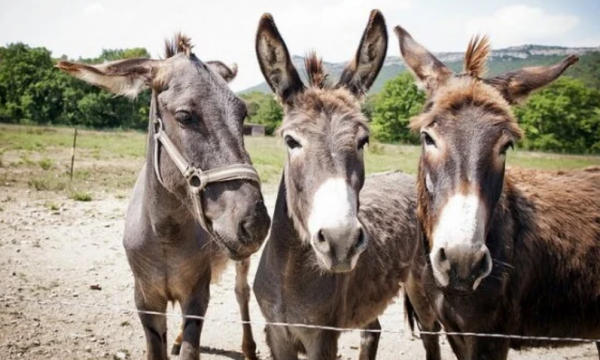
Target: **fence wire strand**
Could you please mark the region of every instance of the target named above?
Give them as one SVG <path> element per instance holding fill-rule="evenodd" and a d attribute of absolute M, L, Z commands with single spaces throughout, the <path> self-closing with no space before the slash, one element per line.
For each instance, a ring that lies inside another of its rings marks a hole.
<path fill-rule="evenodd" d="M 403 334 L 408 333 L 418 336 L 426 335 L 443 336 L 458 336 L 492 338 L 497 338 L 515 340 L 556 342 L 591 343 L 600 343 L 600 339 L 594 339 L 571 337 L 557 337 L 514 335 L 495 333 L 458 332 L 444 331 L 434 332 L 417 329 L 413 332 L 408 332 L 403 329 L 364 329 L 339 327 L 297 323 L 273 322 L 256 320 L 246 321 L 238 319 L 214 319 L 206 316 L 188 315 L 177 313 L 141 310 L 114 305 L 108 305 L 104 304 L 61 301 L 52 301 L 26 298 L 19 296 L 3 296 L 2 301 L 10 300 L 21 301 L 36 303 L 40 305 L 71 306 L 81 308 L 91 308 L 104 310 L 109 314 L 115 313 L 130 314 L 140 314 L 153 315 L 183 319 L 199 320 L 205 322 L 211 323 L 268 326 L 300 328 L 331 331 L 346 332 L 358 332 Z"/>

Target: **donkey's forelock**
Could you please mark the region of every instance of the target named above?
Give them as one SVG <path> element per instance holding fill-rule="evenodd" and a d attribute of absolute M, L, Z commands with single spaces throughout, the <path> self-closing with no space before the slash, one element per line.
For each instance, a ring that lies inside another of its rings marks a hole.
<path fill-rule="evenodd" d="M 323 66 L 323 62 L 321 58 L 317 56 L 316 52 L 312 51 L 307 54 L 305 60 L 305 65 L 307 78 L 310 86 L 320 88 L 326 87 L 326 80 L 328 75 Z"/>
<path fill-rule="evenodd" d="M 454 116 L 459 110 L 466 106 L 475 106 L 483 108 L 489 116 L 484 119 L 492 124 L 503 124 L 516 140 L 522 137 L 522 131 L 518 125 L 507 100 L 494 88 L 488 84 L 482 79 L 486 71 L 486 65 L 491 52 L 491 45 L 488 36 L 474 36 L 469 43 L 464 58 L 464 73 L 460 75 L 455 75 L 448 78 L 430 97 L 423 113 L 411 119 L 410 124 L 412 131 L 417 132 L 435 122 L 438 115 L 444 114 L 442 117 L 448 120 L 461 120 Z"/>
<path fill-rule="evenodd" d="M 485 74 L 487 61 L 491 51 L 491 45 L 487 36 L 475 36 L 470 40 L 464 59 L 464 70 L 465 74 L 476 78 L 480 78 Z"/>
<path fill-rule="evenodd" d="M 455 116 L 460 110 L 467 106 L 474 106 L 483 109 L 488 116 L 480 119 L 491 125 L 498 125 L 502 124 L 507 131 L 516 139 L 520 139 L 523 134 L 512 111 L 508 102 L 504 99 L 500 93 L 491 86 L 476 78 L 470 76 L 452 77 L 447 84 L 439 89 L 428 102 L 425 106 L 424 112 L 414 117 L 410 121 L 410 127 L 413 132 L 418 132 L 423 128 L 429 126 L 439 118 L 443 118 L 447 122 L 457 122 L 463 120 L 462 118 Z"/>
<path fill-rule="evenodd" d="M 191 50 L 193 47 L 190 37 L 180 32 L 175 34 L 172 40 L 165 40 L 165 57 L 168 58 L 175 56 L 177 54 L 182 53 L 187 56 L 191 56 Z"/>

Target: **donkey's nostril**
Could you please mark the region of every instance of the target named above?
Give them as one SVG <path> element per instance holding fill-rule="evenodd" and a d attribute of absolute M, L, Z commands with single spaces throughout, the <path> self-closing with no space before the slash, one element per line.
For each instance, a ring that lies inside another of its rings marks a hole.
<path fill-rule="evenodd" d="M 367 241 L 367 237 L 363 228 L 359 228 L 359 232 L 357 240 L 355 244 L 355 248 L 360 249 L 364 248 L 366 245 Z"/>
<path fill-rule="evenodd" d="M 317 234 L 317 241 L 321 243 L 325 242 L 326 240 L 326 239 L 323 233 L 323 230 L 319 230 Z"/>
<path fill-rule="evenodd" d="M 253 221 L 248 219 L 244 219 L 240 224 L 238 230 L 238 237 L 244 242 L 250 241 L 252 239 L 253 233 L 252 229 L 253 227 Z"/>
<path fill-rule="evenodd" d="M 447 258 L 446 253 L 444 248 L 440 248 L 438 254 L 438 258 L 439 262 L 443 262 L 447 261 Z"/>
<path fill-rule="evenodd" d="M 473 270 L 476 275 L 479 275 L 489 273 L 492 266 L 492 262 L 490 253 L 485 244 L 478 252 L 475 256 Z"/>

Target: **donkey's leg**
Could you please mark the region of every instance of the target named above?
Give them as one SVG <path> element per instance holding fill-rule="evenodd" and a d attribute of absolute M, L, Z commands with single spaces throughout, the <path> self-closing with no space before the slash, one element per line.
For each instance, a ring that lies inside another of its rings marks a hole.
<path fill-rule="evenodd" d="M 298 352 L 291 339 L 287 330 L 283 327 L 265 326 L 266 341 L 269 348 L 270 348 L 273 360 L 298 360 Z"/>
<path fill-rule="evenodd" d="M 244 260 L 236 262 L 236 283 L 235 288 L 236 298 L 240 309 L 242 321 L 244 322 L 243 327 L 243 333 L 242 350 L 246 360 L 257 360 L 256 349 L 256 344 L 253 337 L 252 328 L 248 322 L 250 321 L 249 307 L 250 295 L 250 288 L 248 284 L 248 274 L 250 266 L 250 257 Z"/>
<path fill-rule="evenodd" d="M 471 356 L 469 360 L 477 360 L 481 359 L 490 360 L 505 360 L 508 358 L 508 354 L 510 342 L 508 339 L 480 338 L 470 337 L 466 339 L 467 345 L 471 350 Z"/>
<path fill-rule="evenodd" d="M 453 352 L 458 360 L 467 360 L 469 355 L 468 355 L 467 351 L 466 346 L 464 343 L 464 338 L 459 336 L 453 335 L 455 336 L 447 336 L 447 339 L 450 346 Z"/>
<path fill-rule="evenodd" d="M 599 355 L 599 359 L 600 357 L 600 342 L 597 342 L 596 345 Z"/>
<path fill-rule="evenodd" d="M 167 329 L 165 316 L 139 313 L 139 317 L 145 332 L 147 347 L 147 360 L 167 360 Z M 151 293 L 150 291 L 146 292 L 143 291 L 138 281 L 135 284 L 134 296 L 137 309 L 141 311 L 160 312 L 165 312 L 167 307 L 167 300 L 156 294 Z"/>
<path fill-rule="evenodd" d="M 424 289 L 411 277 L 405 282 L 405 290 L 406 294 L 405 299 L 405 308 L 407 313 L 413 309 L 420 327 L 423 331 L 430 332 L 439 332 L 441 327 L 437 320 L 437 317 L 427 298 Z M 421 334 L 422 341 L 426 352 L 426 360 L 441 360 L 441 354 L 438 335 L 429 335 Z"/>
<path fill-rule="evenodd" d="M 173 355 L 177 356 L 180 354 L 181 346 L 181 345 L 183 341 L 183 337 L 184 323 L 185 319 L 182 319 L 179 332 L 174 341 L 173 344 L 171 351 L 171 355 Z"/>
<path fill-rule="evenodd" d="M 365 327 L 365 330 L 376 330 L 377 332 L 362 331 L 361 336 L 361 343 L 360 347 L 359 360 L 375 360 L 377 352 L 379 341 L 381 334 L 379 331 L 381 330 L 381 326 L 377 318 L 372 322 Z"/>
<path fill-rule="evenodd" d="M 189 318 L 189 316 L 204 317 L 208 306 L 210 295 L 210 275 L 199 284 L 196 291 L 190 294 L 189 299 L 182 299 L 181 304 L 182 313 L 184 317 L 183 328 L 183 334 L 179 359 L 184 360 L 198 360 L 200 357 L 200 337 L 203 324 L 203 320 L 196 318 Z"/>
<path fill-rule="evenodd" d="M 335 331 L 326 330 L 314 332 L 311 342 L 305 345 L 307 352 L 307 360 L 333 360 L 337 359 L 338 343 L 339 333 Z"/>

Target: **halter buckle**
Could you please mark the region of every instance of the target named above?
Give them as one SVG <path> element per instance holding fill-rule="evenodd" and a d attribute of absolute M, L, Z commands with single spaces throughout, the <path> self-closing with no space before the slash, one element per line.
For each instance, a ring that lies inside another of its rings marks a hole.
<path fill-rule="evenodd" d="M 193 193 L 198 194 L 207 184 L 203 176 L 202 170 L 194 167 L 188 167 L 184 175 L 188 184 Z"/>

